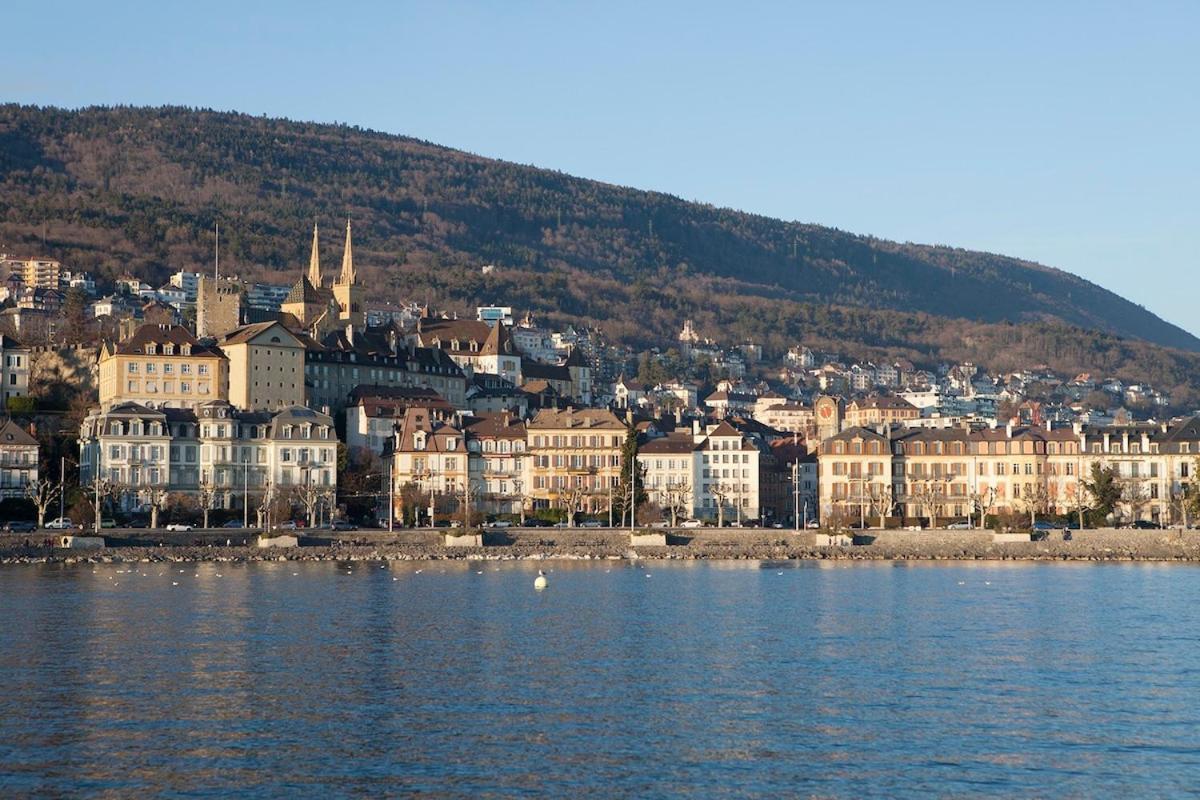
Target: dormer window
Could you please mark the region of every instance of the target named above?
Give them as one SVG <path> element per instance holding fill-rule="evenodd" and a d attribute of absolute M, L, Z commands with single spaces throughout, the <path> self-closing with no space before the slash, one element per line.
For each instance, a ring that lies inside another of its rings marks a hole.
<path fill-rule="evenodd" d="M 460 350 L 460 341 L 454 338 L 451 342 L 451 350 Z"/>
<path fill-rule="evenodd" d="M 146 344 L 145 349 L 146 354 L 155 355 L 157 350 L 157 345 L 152 342 Z"/>
<path fill-rule="evenodd" d="M 180 354 L 186 356 L 191 355 L 191 345 L 189 344 L 185 343 L 180 345 Z"/>
<path fill-rule="evenodd" d="M 174 345 L 170 343 L 166 343 L 163 347 L 163 355 L 174 355 Z"/>

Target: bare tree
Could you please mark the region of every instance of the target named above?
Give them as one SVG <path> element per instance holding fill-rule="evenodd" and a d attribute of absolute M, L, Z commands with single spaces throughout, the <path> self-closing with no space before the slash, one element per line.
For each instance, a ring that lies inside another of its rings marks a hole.
<path fill-rule="evenodd" d="M 558 491 L 559 502 L 564 506 L 567 512 L 567 521 L 568 527 L 575 527 L 575 513 L 581 509 L 583 502 L 589 494 L 587 487 L 580 485 L 573 486 L 570 485 Z"/>
<path fill-rule="evenodd" d="M 157 529 L 160 510 L 167 507 L 173 496 L 164 486 L 152 486 L 142 491 L 142 495 L 145 499 L 145 503 L 150 507 L 150 529 Z"/>
<path fill-rule="evenodd" d="M 95 530 L 99 532 L 102 528 L 102 512 L 104 505 L 106 499 L 113 497 L 116 490 L 115 485 L 109 480 L 97 477 L 93 481 L 89 493 L 94 502 L 95 522 Z"/>
<path fill-rule="evenodd" d="M 1121 491 L 1121 500 L 1129 509 L 1130 521 L 1135 521 L 1141 519 L 1142 512 L 1149 504 L 1151 500 L 1150 493 L 1144 482 L 1139 478 L 1128 478 L 1123 484 Z"/>
<path fill-rule="evenodd" d="M 666 488 L 659 491 L 659 496 L 662 507 L 669 513 L 671 527 L 677 527 L 679 516 L 687 513 L 691 506 L 692 498 L 692 491 L 690 483 L 685 479 L 678 482 L 668 484 Z"/>
<path fill-rule="evenodd" d="M 63 484 L 61 480 L 55 481 L 45 478 L 27 482 L 25 486 L 25 495 L 34 505 L 37 511 L 37 523 L 39 528 L 44 527 L 46 514 L 51 505 L 57 500 L 63 490 Z"/>
<path fill-rule="evenodd" d="M 717 523 L 718 527 L 723 527 L 724 517 L 724 508 L 729 499 L 734 496 L 735 490 L 732 485 L 721 482 L 712 484 L 709 490 L 716 502 L 717 508 Z"/>
<path fill-rule="evenodd" d="M 974 512 L 977 512 L 979 516 L 978 528 L 983 529 L 985 526 L 985 517 L 988 510 L 994 506 L 996 497 L 996 491 L 995 487 L 989 487 L 981 490 L 977 488 L 968 494 L 969 501 Z"/>
<path fill-rule="evenodd" d="M 880 483 L 871 482 L 869 486 L 868 496 L 872 514 L 879 517 L 881 529 L 886 528 L 886 517 L 890 515 L 895 506 L 894 493 L 893 487 L 890 482 Z"/>
<path fill-rule="evenodd" d="M 304 482 L 293 486 L 291 490 L 291 497 L 303 507 L 308 527 L 315 527 L 317 523 L 316 519 L 318 507 L 324 496 L 325 488 L 315 485 L 310 482 Z"/>
<path fill-rule="evenodd" d="M 1194 500 L 1188 484 L 1182 484 L 1172 487 L 1168 503 L 1172 513 L 1173 520 L 1178 521 L 1184 529 L 1189 528 L 1189 517 Z"/>
<path fill-rule="evenodd" d="M 525 496 L 522 491 L 523 487 L 523 480 L 515 477 L 512 481 L 513 490 L 511 496 L 517 504 L 520 521 L 520 525 L 524 527 L 526 519 Z"/>
<path fill-rule="evenodd" d="M 1033 528 L 1036 524 L 1038 515 L 1048 513 L 1050 502 L 1048 487 L 1042 482 L 1034 484 L 1026 484 L 1024 494 L 1021 499 L 1030 516 L 1030 527 Z"/>
<path fill-rule="evenodd" d="M 217 492 L 217 488 L 214 483 L 210 474 L 203 474 L 198 487 L 197 499 L 203 516 L 203 528 L 207 529 L 209 526 L 209 512 L 213 508 Z"/>
<path fill-rule="evenodd" d="M 479 516 L 479 512 L 475 510 L 475 506 L 481 493 L 477 483 L 473 482 L 468 476 L 459 489 L 460 506 L 463 528 L 468 529 L 474 527 L 474 520 Z"/>

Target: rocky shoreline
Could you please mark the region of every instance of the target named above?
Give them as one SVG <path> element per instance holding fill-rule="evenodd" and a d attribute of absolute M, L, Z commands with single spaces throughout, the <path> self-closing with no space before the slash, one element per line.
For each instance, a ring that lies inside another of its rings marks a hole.
<path fill-rule="evenodd" d="M 331 541 L 310 546 L 261 548 L 250 545 L 200 544 L 121 545 L 92 550 L 54 548 L 22 541 L 0 542 L 0 564 L 179 562 L 332 561 L 541 560 L 736 560 L 965 561 L 1200 562 L 1200 532 L 1168 530 L 1164 531 L 1081 531 L 1065 542 L 1057 532 L 1049 542 L 995 542 L 987 532 L 889 532 L 878 535 L 871 543 L 854 545 L 818 545 L 813 534 L 760 534 L 733 540 L 726 537 L 698 537 L 665 546 L 631 547 L 627 536 L 612 534 L 571 537 L 540 537 L 480 547 L 447 547 L 430 540 L 388 541 Z"/>

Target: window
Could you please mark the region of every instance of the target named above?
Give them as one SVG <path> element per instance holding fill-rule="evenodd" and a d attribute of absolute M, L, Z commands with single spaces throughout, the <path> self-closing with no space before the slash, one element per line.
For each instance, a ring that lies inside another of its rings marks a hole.
<path fill-rule="evenodd" d="M 145 374 L 154 374 L 156 371 L 156 365 L 148 361 L 145 365 Z"/>
<path fill-rule="evenodd" d="M 208 366 L 204 364 L 200 364 L 198 367 L 198 375 L 208 375 Z"/>
<path fill-rule="evenodd" d="M 174 365 L 171 363 L 165 363 L 163 366 L 163 374 L 173 374 L 174 370 Z"/>
<path fill-rule="evenodd" d="M 137 374 L 139 367 L 138 363 L 134 362 L 129 362 L 128 367 L 128 372 L 131 374 Z"/>
<path fill-rule="evenodd" d="M 186 375 L 191 374 L 191 365 L 187 363 L 180 364 L 180 373 Z"/>

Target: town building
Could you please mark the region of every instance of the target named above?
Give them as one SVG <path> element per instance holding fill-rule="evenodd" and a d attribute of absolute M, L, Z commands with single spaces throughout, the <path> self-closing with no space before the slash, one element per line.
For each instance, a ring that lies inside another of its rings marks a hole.
<path fill-rule="evenodd" d="M 613 494 L 620 492 L 621 451 L 628 429 L 623 421 L 607 409 L 542 409 L 527 423 L 529 462 L 529 484 L 526 493 L 535 508 L 557 507 L 575 511 L 595 512 L 609 507 Z"/>
<path fill-rule="evenodd" d="M 220 338 L 220 350 L 228 358 L 229 378 L 228 400 L 239 409 L 275 411 L 288 406 L 301 406 L 305 404 L 305 343 L 276 320 L 238 327 Z"/>
<path fill-rule="evenodd" d="M 6 403 L 11 398 L 29 395 L 32 350 L 13 338 L 0 333 L 0 398 Z"/>
<path fill-rule="evenodd" d="M 319 502 L 331 512 L 337 483 L 337 440 L 331 417 L 303 407 L 289 407 L 273 413 L 238 410 L 225 401 L 211 401 L 192 408 L 154 408 L 131 401 L 93 408 L 82 424 L 80 434 L 80 485 L 94 486 L 98 476 L 103 482 L 102 492 L 119 508 L 132 511 L 154 501 L 155 494 L 164 491 L 192 496 L 214 508 L 244 508 L 253 520 L 276 498 L 294 499 L 293 505 L 307 505 L 305 495 Z"/>
<path fill-rule="evenodd" d="M 9 418 L 1 418 L 0 423 L 0 498 L 17 498 L 26 496 L 26 488 L 29 484 L 37 481 L 39 474 L 39 444 L 36 438 Z"/>
<path fill-rule="evenodd" d="M 118 343 L 107 341 L 102 344 L 98 357 L 98 374 L 99 400 L 102 407 L 130 402 L 153 408 L 194 408 L 213 400 L 227 400 L 229 384 L 228 359 L 215 345 L 203 344 L 183 326 L 141 325 L 132 336 Z"/>

